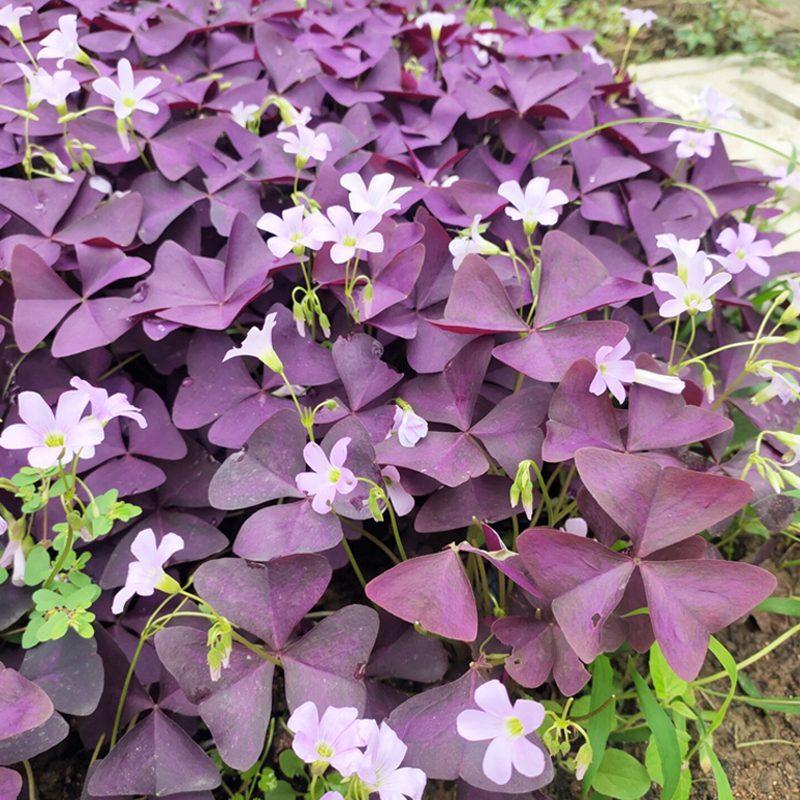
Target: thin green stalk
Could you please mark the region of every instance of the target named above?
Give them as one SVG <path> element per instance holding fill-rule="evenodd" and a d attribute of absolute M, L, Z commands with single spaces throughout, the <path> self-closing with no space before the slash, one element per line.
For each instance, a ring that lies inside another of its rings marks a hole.
<path fill-rule="evenodd" d="M 36 791 L 35 782 L 32 769 L 29 761 L 27 759 L 22 761 L 25 770 L 28 786 L 28 794 L 29 800 L 36 800 Z"/>
<path fill-rule="evenodd" d="M 348 556 L 351 565 L 363 589 L 366 587 L 366 581 L 357 563 L 347 540 L 346 537 L 342 537 L 342 544 Z"/>

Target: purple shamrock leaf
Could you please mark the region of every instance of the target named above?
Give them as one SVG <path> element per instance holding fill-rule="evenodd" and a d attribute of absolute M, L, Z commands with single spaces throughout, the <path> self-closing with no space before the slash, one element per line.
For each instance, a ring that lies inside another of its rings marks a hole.
<path fill-rule="evenodd" d="M 325 557 L 314 555 L 299 555 L 275 560 L 268 564 L 254 564 L 241 559 L 229 558 L 207 562 L 199 567 L 195 574 L 195 584 L 199 594 L 221 614 L 246 630 L 258 636 L 274 651 L 283 647 L 302 618 L 320 599 L 331 579 L 331 566 Z"/>
<path fill-rule="evenodd" d="M 184 730 L 157 708 L 144 721 L 140 722 L 120 739 L 116 746 L 97 766 L 87 784 L 89 796 L 136 795 L 166 796 L 184 792 L 195 792 L 214 789 L 220 785 L 220 776 L 212 761 Z"/>
<path fill-rule="evenodd" d="M 330 705 L 341 707 L 356 707 L 362 714 L 365 707 L 367 691 L 364 681 L 368 661 L 377 636 L 379 625 L 378 614 L 373 609 L 359 605 L 349 605 L 335 612 L 321 621 L 301 639 L 283 651 L 281 658 L 285 676 L 287 705 L 292 712 L 306 701 L 312 701 L 322 710 Z"/>
<path fill-rule="evenodd" d="M 264 741 L 271 714 L 274 664 L 262 658 L 240 645 L 234 645 L 228 665 L 224 666 L 219 680 L 212 680 L 207 660 L 208 649 L 207 632 L 187 627 L 171 627 L 160 631 L 155 638 L 156 649 L 162 663 L 176 679 L 188 699 L 197 706 L 198 712 L 214 737 L 215 743 L 225 763 L 238 770 L 247 770 L 256 762 L 264 747 Z"/>
<path fill-rule="evenodd" d="M 54 712 L 53 702 L 44 690 L 15 670 L 0 665 L 0 741 L 4 741 L 38 728 L 49 720 Z"/>
<path fill-rule="evenodd" d="M 439 553 L 422 556 L 402 562 L 370 581 L 365 590 L 370 600 L 401 619 L 414 624 L 420 624 L 423 629 L 448 639 L 471 642 L 476 638 L 478 629 L 478 616 L 472 587 L 464 569 L 457 548 L 451 546 Z"/>
<path fill-rule="evenodd" d="M 623 303 L 651 293 L 652 287 L 623 278 L 611 276 L 598 258 L 576 240 L 560 231 L 549 231 L 543 239 L 541 253 L 542 267 L 539 297 L 534 323 L 537 329 L 610 304 Z"/>

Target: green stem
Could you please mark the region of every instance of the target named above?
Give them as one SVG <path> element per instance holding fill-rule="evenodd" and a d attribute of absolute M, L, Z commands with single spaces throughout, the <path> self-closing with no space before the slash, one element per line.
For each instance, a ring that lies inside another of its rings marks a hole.
<path fill-rule="evenodd" d="M 36 800 L 36 787 L 32 769 L 29 761 L 27 759 L 22 761 L 25 771 L 28 784 L 28 794 L 29 800 Z"/>
<path fill-rule="evenodd" d="M 265 660 L 269 661 L 277 666 L 281 666 L 281 661 L 277 658 L 248 640 L 240 634 L 235 631 L 231 631 L 232 639 L 245 647 Z"/>
<path fill-rule="evenodd" d="M 601 124 L 556 144 L 533 157 L 534 162 L 558 150 L 584 138 L 588 137 L 603 130 L 621 125 L 646 123 L 650 122 L 667 124 L 677 127 L 687 127 L 702 131 L 709 130 L 724 135 L 730 136 L 757 146 L 779 157 L 788 161 L 796 166 L 800 165 L 797 159 L 784 153 L 757 140 L 741 134 L 701 123 L 690 122 L 685 120 L 657 117 L 636 117 L 627 119 L 616 120 Z"/>
<path fill-rule="evenodd" d="M 342 544 L 347 554 L 352 567 L 363 589 L 366 587 L 366 581 L 357 563 L 347 540 L 346 537 L 342 537 Z"/>
<path fill-rule="evenodd" d="M 551 500 L 547 486 L 540 469 L 532 460 L 530 464 L 536 475 L 541 489 L 544 503 L 547 510 L 548 518 L 548 522 L 552 527 L 555 522 L 555 516 Z"/>
<path fill-rule="evenodd" d="M 621 82 L 626 71 L 628 58 L 629 56 L 631 46 L 635 36 L 629 32 L 628 38 L 624 50 L 620 66 L 617 73 L 616 80 L 617 82 Z"/>
<path fill-rule="evenodd" d="M 146 168 L 151 172 L 152 167 L 143 149 L 142 148 L 137 136 L 130 116 L 125 120 L 139 155 Z"/>
<path fill-rule="evenodd" d="M 751 665 L 767 655 L 800 631 L 800 623 L 785 632 L 768 645 L 751 656 L 736 664 L 737 671 L 740 671 Z M 694 687 L 702 686 L 727 677 L 727 672 L 723 670 L 707 677 L 693 681 L 690 685 Z"/>

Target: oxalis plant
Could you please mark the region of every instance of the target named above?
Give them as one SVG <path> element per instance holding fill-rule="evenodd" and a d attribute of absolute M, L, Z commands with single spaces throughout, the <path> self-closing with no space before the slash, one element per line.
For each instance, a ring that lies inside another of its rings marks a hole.
<path fill-rule="evenodd" d="M 728 159 L 725 126 L 739 111 L 709 86 L 683 121 L 649 103 L 625 68 L 631 44 L 653 23 L 653 12 L 624 9 L 630 36 L 620 66 L 597 53 L 591 32 L 535 30 L 497 9 L 364 3 L 168 3 L 4 7 L 0 251 L 3 340 L 0 463 L 0 798 L 37 797 L 38 775 L 69 761 L 76 798 L 421 799 L 434 780 L 459 797 L 547 796 L 557 773 L 566 773 L 583 797 L 690 799 L 693 776 L 709 773 L 721 798 L 733 798 L 714 740 L 732 702 L 794 714 L 798 701 L 746 692 L 746 670 L 799 631 L 795 625 L 740 661 L 726 649 L 725 631 L 755 610 L 800 617 L 796 599 L 771 596 L 800 533 L 800 261 L 777 230 L 791 217 L 798 161 L 761 142 L 777 161 L 770 176 Z"/>

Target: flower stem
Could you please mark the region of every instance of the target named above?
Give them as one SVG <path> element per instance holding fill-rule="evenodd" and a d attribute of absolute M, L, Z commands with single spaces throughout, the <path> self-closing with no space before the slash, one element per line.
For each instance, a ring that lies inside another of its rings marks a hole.
<path fill-rule="evenodd" d="M 342 544 L 347 554 L 352 567 L 363 589 L 366 587 L 366 581 L 357 563 L 347 540 L 343 535 Z"/>
<path fill-rule="evenodd" d="M 36 800 L 37 796 L 35 782 L 32 769 L 29 760 L 23 760 L 23 765 L 25 770 L 28 786 L 28 794 L 29 800 Z"/>
<path fill-rule="evenodd" d="M 125 120 L 139 155 L 147 169 L 151 171 L 152 167 L 138 139 L 130 117 Z"/>

